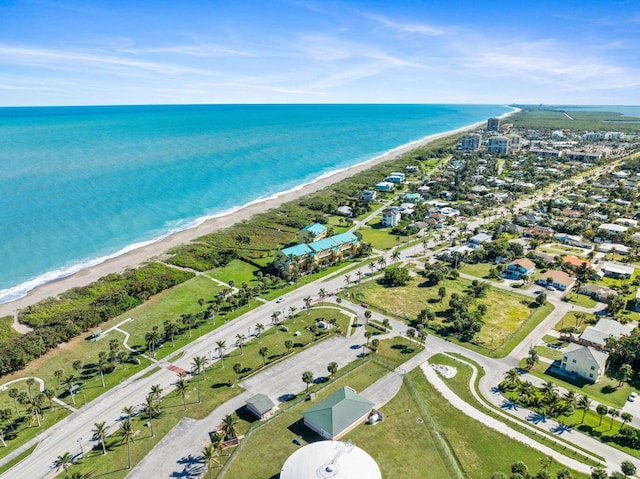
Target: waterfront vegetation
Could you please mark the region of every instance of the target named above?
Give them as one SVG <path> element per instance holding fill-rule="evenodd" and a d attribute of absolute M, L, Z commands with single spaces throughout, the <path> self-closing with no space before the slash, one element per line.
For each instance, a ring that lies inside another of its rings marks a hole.
<path fill-rule="evenodd" d="M 526 109 L 509 117 L 509 122 L 513 123 L 514 127 L 539 128 L 555 130 L 560 129 L 583 130 L 591 131 L 608 130 L 614 129 L 620 131 L 636 132 L 640 131 L 640 123 L 635 123 L 631 122 L 627 123 L 619 120 L 635 120 L 640 122 L 640 118 L 626 117 L 620 113 L 612 112 L 577 110 L 563 110 L 539 109 L 526 107 Z M 564 113 L 566 112 L 572 119 L 568 118 Z"/>

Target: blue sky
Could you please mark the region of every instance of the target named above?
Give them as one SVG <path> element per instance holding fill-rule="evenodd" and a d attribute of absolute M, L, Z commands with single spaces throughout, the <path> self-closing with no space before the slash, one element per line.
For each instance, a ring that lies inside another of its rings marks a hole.
<path fill-rule="evenodd" d="M 502 2 L 475 0 L 370 1 L 240 0 L 176 1 L 104 0 L 0 0 L 0 105 L 54 105 L 192 103 L 464 103 L 640 104 L 640 3 L 636 1 L 556 1 Z"/>

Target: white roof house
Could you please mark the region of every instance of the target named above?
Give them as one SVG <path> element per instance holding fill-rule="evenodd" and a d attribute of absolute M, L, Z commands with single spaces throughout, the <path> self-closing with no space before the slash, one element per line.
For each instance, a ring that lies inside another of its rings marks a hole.
<path fill-rule="evenodd" d="M 624 245 L 616 243 L 611 243 L 605 242 L 598 245 L 598 252 L 608 253 L 613 251 L 614 249 L 616 253 L 623 255 L 627 255 L 630 251 L 630 247 Z"/>
<path fill-rule="evenodd" d="M 628 227 L 617 224 L 609 223 L 604 223 L 600 225 L 598 229 L 604 231 L 608 232 L 612 234 L 618 234 L 626 232 L 628 229 Z"/>
<path fill-rule="evenodd" d="M 608 359 L 608 354 L 588 346 L 582 346 L 575 343 L 571 343 L 564 352 L 561 364 L 561 369 L 594 383 L 597 382 L 605 371 L 606 363 Z"/>
<path fill-rule="evenodd" d="M 601 270 L 604 274 L 604 275 L 616 278 L 630 278 L 634 275 L 635 267 L 615 262 L 606 262 L 603 266 Z"/>
<path fill-rule="evenodd" d="M 372 457 L 362 449 L 348 442 L 332 441 L 326 440 L 311 443 L 297 450 L 285 461 L 280 474 L 280 479 L 315 479 L 322 478 L 345 479 L 382 479 L 382 475 L 378 465 Z"/>
<path fill-rule="evenodd" d="M 590 326 L 586 328 L 580 336 L 580 340 L 596 347 L 604 347 L 606 344 L 606 338 L 610 337 L 619 338 L 622 336 L 627 336 L 631 334 L 632 328 L 617 321 L 604 318 L 598 321 L 595 326 Z"/>

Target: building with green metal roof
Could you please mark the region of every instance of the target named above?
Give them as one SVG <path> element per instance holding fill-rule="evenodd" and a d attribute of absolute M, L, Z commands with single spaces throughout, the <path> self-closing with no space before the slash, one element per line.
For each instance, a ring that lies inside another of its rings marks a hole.
<path fill-rule="evenodd" d="M 303 413 L 304 424 L 325 439 L 336 439 L 345 434 L 367 419 L 373 408 L 374 404 L 358 394 L 352 388 L 344 387 L 313 406 Z"/>

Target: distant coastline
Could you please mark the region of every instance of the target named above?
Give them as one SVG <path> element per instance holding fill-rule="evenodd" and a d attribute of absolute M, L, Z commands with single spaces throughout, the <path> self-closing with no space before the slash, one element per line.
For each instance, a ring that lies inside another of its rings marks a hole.
<path fill-rule="evenodd" d="M 312 180 L 266 197 L 254 199 L 243 205 L 197 219 L 154 239 L 129 245 L 111 254 L 92 259 L 64 268 L 49 272 L 18 285 L 0 292 L 0 316 L 12 315 L 18 310 L 49 297 L 54 297 L 74 287 L 86 285 L 108 274 L 120 272 L 160 256 L 173 247 L 186 243 L 206 234 L 229 227 L 238 222 L 248 219 L 256 214 L 279 206 L 320 190 L 371 167 L 394 159 L 410 151 L 421 147 L 438 139 L 480 128 L 486 121 L 480 121 L 473 124 L 452 130 L 427 136 L 391 149 L 384 153 L 352 166 L 324 173 Z M 507 106 L 513 110 L 505 113 L 499 118 L 505 118 L 521 110 L 516 107 Z"/>

